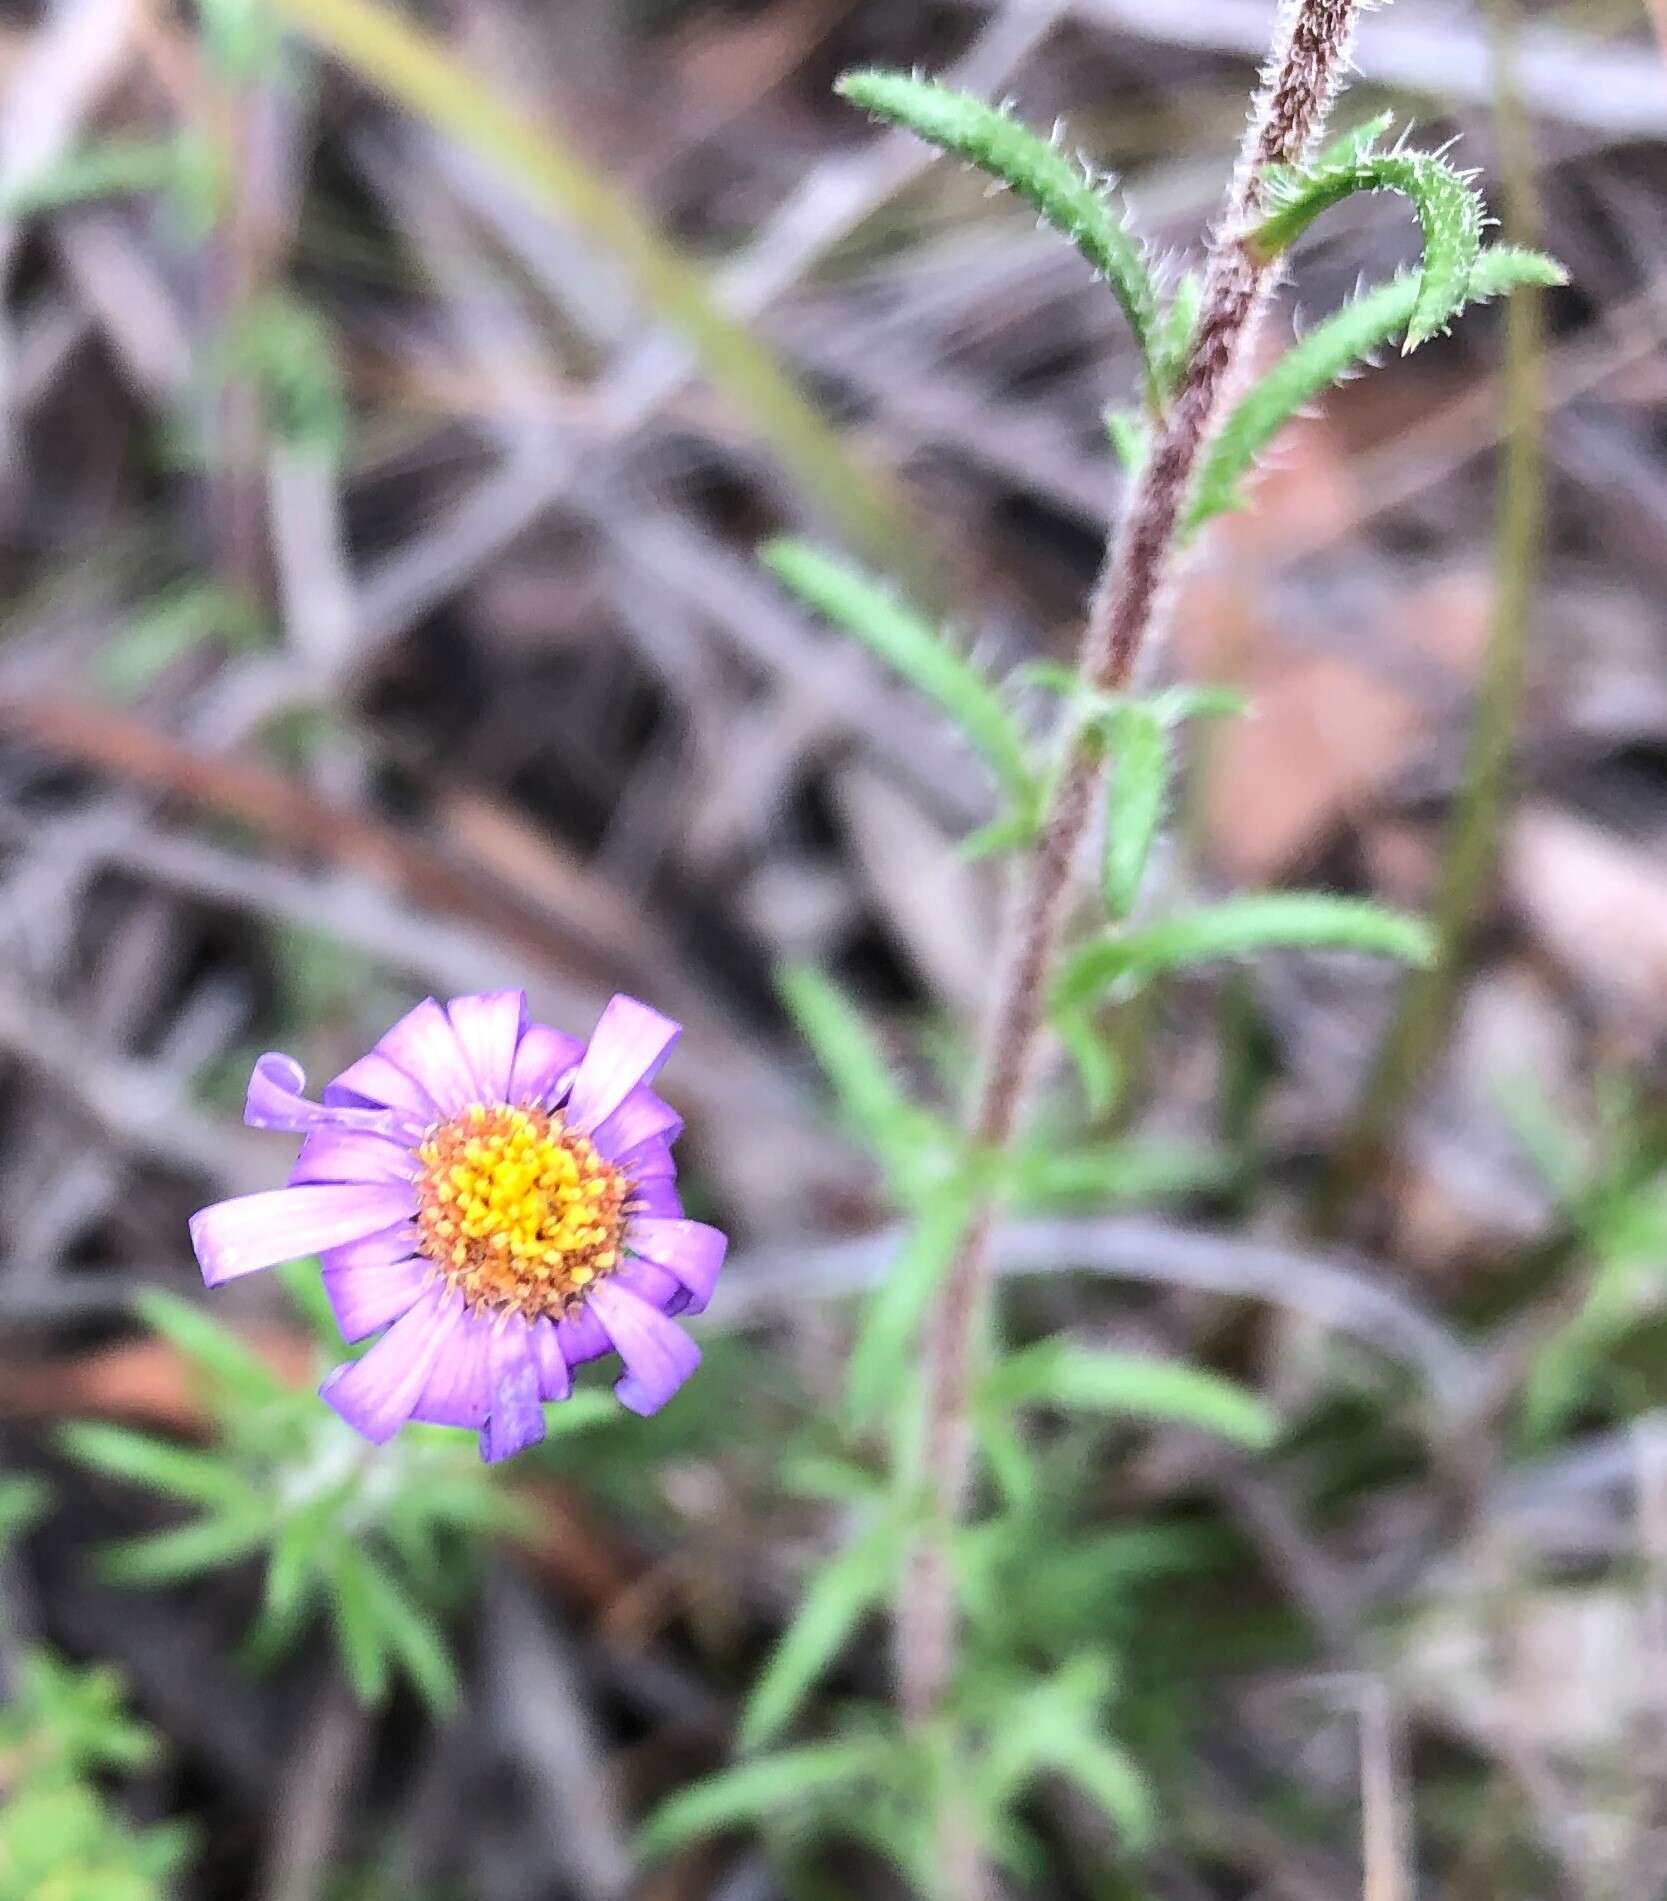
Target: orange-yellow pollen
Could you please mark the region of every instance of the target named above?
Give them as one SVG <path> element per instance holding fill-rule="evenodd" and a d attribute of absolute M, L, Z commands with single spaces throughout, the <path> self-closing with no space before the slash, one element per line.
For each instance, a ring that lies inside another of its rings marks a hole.
<path fill-rule="evenodd" d="M 526 1317 L 558 1316 L 581 1299 L 587 1287 L 620 1265 L 628 1185 L 622 1173 L 602 1158 L 589 1138 L 565 1128 L 560 1118 L 532 1108 L 476 1105 L 430 1130 L 418 1151 L 421 1167 L 417 1180 L 422 1249 L 472 1306 L 519 1313 Z"/>

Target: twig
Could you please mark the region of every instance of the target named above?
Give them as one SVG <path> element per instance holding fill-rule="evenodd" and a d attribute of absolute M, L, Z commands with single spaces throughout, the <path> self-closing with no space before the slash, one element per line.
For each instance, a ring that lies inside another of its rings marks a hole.
<path fill-rule="evenodd" d="M 318 1901 L 326 1887 L 342 1824 L 371 1734 L 372 1723 L 339 1674 L 332 1673 L 306 1717 L 284 1769 L 273 1821 L 266 1873 L 260 1891 L 261 1901 Z"/>
<path fill-rule="evenodd" d="M 1082 642 L 1080 673 L 1094 687 L 1116 691 L 1130 683 L 1144 648 L 1163 631 L 1179 567 L 1179 524 L 1194 468 L 1234 390 L 1278 270 L 1255 255 L 1247 237 L 1266 166 L 1304 158 L 1324 120 L 1346 62 L 1356 16 L 1355 0 L 1300 0 L 1283 13 L 1283 36 L 1252 122 L 1210 260 L 1192 356 L 1096 585 Z M 955 1667 L 958 1615 L 950 1562 L 950 1530 L 963 1509 L 971 1468 L 970 1402 L 977 1339 L 990 1279 L 991 1205 L 977 1206 L 933 1302 L 926 1333 L 924 1460 L 931 1520 L 906 1563 L 897 1606 L 896 1645 L 901 1699 L 906 1716 L 916 1727 L 930 1726 L 941 1712 Z M 1098 753 L 1084 734 L 1073 742 L 1036 850 L 1024 874 L 981 1058 L 968 1134 L 986 1152 L 1006 1150 L 1022 1120 L 1038 1066 L 1045 988 L 1054 962 L 1100 772 Z M 978 1850 L 947 1817 L 942 1851 L 946 1890 L 968 1901 L 985 1891 Z"/>

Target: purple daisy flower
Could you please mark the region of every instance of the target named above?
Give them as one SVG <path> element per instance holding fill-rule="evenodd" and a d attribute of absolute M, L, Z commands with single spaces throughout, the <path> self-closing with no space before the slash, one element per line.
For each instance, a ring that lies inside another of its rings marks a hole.
<path fill-rule="evenodd" d="M 244 1119 L 252 1126 L 305 1134 L 287 1187 L 215 1204 L 191 1220 L 194 1251 L 209 1286 L 310 1253 L 321 1256 L 324 1284 L 345 1340 L 355 1342 L 387 1329 L 367 1353 L 330 1373 L 320 1394 L 342 1418 L 372 1442 L 385 1443 L 409 1420 L 477 1429 L 486 1461 L 506 1459 L 544 1437 L 543 1403 L 568 1397 L 572 1367 L 614 1351 L 625 1369 L 614 1390 L 624 1406 L 643 1415 L 662 1407 L 699 1363 L 699 1349 L 673 1318 L 706 1307 L 728 1244 L 718 1229 L 683 1218 L 671 1149 L 682 1121 L 651 1087 L 681 1028 L 625 995 L 608 1003 L 587 1045 L 529 1017 L 520 989 L 420 1003 L 311 1103 L 300 1066 L 282 1053 L 262 1055 L 251 1076 Z"/>

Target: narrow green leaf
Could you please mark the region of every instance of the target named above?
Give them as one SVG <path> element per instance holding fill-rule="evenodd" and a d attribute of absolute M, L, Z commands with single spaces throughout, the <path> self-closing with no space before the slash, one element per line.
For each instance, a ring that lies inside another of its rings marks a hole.
<path fill-rule="evenodd" d="M 214 1453 L 185 1447 L 121 1427 L 93 1422 L 74 1422 L 61 1429 L 58 1440 L 74 1459 L 107 1475 L 177 1498 L 214 1507 L 255 1501 L 246 1480 Z"/>
<path fill-rule="evenodd" d="M 1188 364 L 1196 322 L 1202 299 L 1203 283 L 1199 273 L 1188 271 L 1180 277 L 1162 323 L 1157 342 L 1157 357 L 1159 381 L 1166 395 L 1174 392 Z"/>
<path fill-rule="evenodd" d="M 1008 1178 L 1011 1203 L 1018 1208 L 1044 1208 L 1075 1199 L 1090 1198 L 1097 1204 L 1127 1204 L 1220 1188 L 1232 1178 L 1230 1159 L 1217 1150 L 1192 1148 L 1178 1143 L 1129 1139 L 1083 1147 L 1062 1147 L 1048 1139 L 1013 1155 Z"/>
<path fill-rule="evenodd" d="M 804 965 L 788 967 L 777 975 L 778 992 L 832 1089 L 840 1109 L 851 1129 L 887 1167 L 902 1189 L 909 1188 L 924 1161 L 945 1156 L 954 1139 L 935 1117 L 911 1100 L 894 1073 L 871 1026 L 838 986 L 817 970 Z"/>
<path fill-rule="evenodd" d="M 1109 442 L 1126 477 L 1134 481 L 1144 469 L 1151 445 L 1151 429 L 1148 420 L 1138 412 L 1130 409 L 1111 408 L 1104 413 L 1104 421 Z"/>
<path fill-rule="evenodd" d="M 857 639 L 946 714 L 985 761 L 1017 814 L 1033 815 L 1038 791 L 1024 736 L 1010 707 L 993 684 L 931 625 L 902 604 L 892 592 L 859 571 L 802 541 L 783 537 L 765 544 L 759 552 L 763 565 L 797 597 Z"/>
<path fill-rule="evenodd" d="M 1078 1785 L 1096 1804 L 1132 1847 L 1138 1849 L 1151 1841 L 1156 1831 L 1156 1809 L 1151 1788 L 1127 1753 L 1117 1744 L 1083 1731 L 1069 1739 L 1054 1753 L 1053 1767 Z"/>
<path fill-rule="evenodd" d="M 1049 1338 L 1006 1358 L 988 1376 L 981 1396 L 992 1404 L 1042 1403 L 1068 1410 L 1083 1410 L 1186 1424 L 1224 1436 L 1254 1448 L 1266 1448 L 1280 1431 L 1277 1415 L 1258 1397 L 1218 1375 L 1180 1363 L 1090 1348 L 1065 1339 Z"/>
<path fill-rule="evenodd" d="M 113 1583 L 132 1586 L 154 1586 L 171 1584 L 240 1563 L 260 1549 L 270 1532 L 270 1519 L 264 1514 L 240 1512 L 203 1518 L 169 1530 L 107 1546 L 100 1551 L 97 1561 L 99 1572 Z"/>
<path fill-rule="evenodd" d="M 185 164 L 181 144 L 174 139 L 114 138 L 85 145 L 23 177 L 0 197 L 0 213 L 12 217 L 25 216 L 110 196 L 166 189 L 179 181 Z"/>
<path fill-rule="evenodd" d="M 1258 457 L 1290 419 L 1406 329 L 1418 298 L 1419 280 L 1415 274 L 1404 274 L 1355 298 L 1307 332 L 1248 392 L 1228 419 L 1209 452 L 1187 517 L 1191 528 L 1242 503 L 1238 485 Z M 1486 301 L 1522 286 L 1552 287 L 1566 282 L 1566 274 L 1555 261 L 1541 253 L 1509 246 L 1494 246 L 1482 251 L 1472 272 L 1466 295 L 1468 302 Z"/>
<path fill-rule="evenodd" d="M 10 1475 L 0 1478 L 0 1554 L 47 1515 L 52 1494 L 45 1482 L 32 1476 Z"/>
<path fill-rule="evenodd" d="M 1341 134 L 1321 151 L 1307 169 L 1313 172 L 1322 172 L 1355 164 L 1373 153 L 1394 122 L 1393 110 L 1386 110 L 1360 125 Z"/>
<path fill-rule="evenodd" d="M 278 1375 L 233 1330 L 193 1302 L 157 1289 L 146 1289 L 134 1297 L 135 1310 L 143 1321 L 175 1346 L 204 1373 L 223 1384 L 247 1404 L 258 1398 L 281 1398 L 288 1390 Z"/>
<path fill-rule="evenodd" d="M 1167 971 L 1277 949 L 1348 951 L 1395 958 L 1420 966 L 1435 954 L 1432 936 L 1425 922 L 1367 901 L 1321 893 L 1279 892 L 1238 897 L 1131 932 L 1092 942 L 1066 961 L 1054 994 L 1055 1009 L 1067 1015 L 1086 1009 L 1113 986 Z"/>
<path fill-rule="evenodd" d="M 715 385 L 726 393 L 802 484 L 871 558 L 900 572 L 918 573 L 926 566 L 908 512 L 892 485 L 859 466 L 816 406 L 764 345 L 715 301 L 704 274 L 670 243 L 629 194 L 588 164 L 553 128 L 533 122 L 468 66 L 457 51 L 381 0 L 268 0 L 270 10 L 358 75 L 365 83 L 517 181 L 532 200 L 581 231 L 621 264 L 653 311 L 688 339 Z"/>
<path fill-rule="evenodd" d="M 900 1555 L 899 1526 L 891 1516 L 875 1523 L 809 1579 L 798 1611 L 773 1650 L 751 1692 L 741 1720 L 740 1739 L 743 1748 L 752 1749 L 769 1742 L 791 1721 L 811 1688 L 831 1664 L 868 1613 L 881 1601 L 895 1577 Z"/>
<path fill-rule="evenodd" d="M 1324 211 L 1358 192 L 1394 191 L 1410 199 L 1423 232 L 1424 256 L 1404 345 L 1408 351 L 1442 330 L 1464 303 L 1471 274 L 1479 255 L 1484 216 L 1483 202 L 1465 177 L 1441 158 L 1430 153 L 1363 153 L 1344 163 L 1270 178 L 1269 199 L 1277 206 L 1252 235 L 1252 248 L 1263 258 L 1277 257 Z"/>
<path fill-rule="evenodd" d="M 350 1546 L 338 1547 L 328 1585 L 328 1598 L 339 1651 L 355 1696 L 367 1708 L 382 1703 L 388 1686 L 388 1651 L 379 1611 L 371 1560 Z"/>
<path fill-rule="evenodd" d="M 639 1851 L 647 1858 L 660 1858 L 687 1841 L 752 1823 L 852 1787 L 875 1773 L 883 1757 L 873 1741 L 865 1739 L 805 1746 L 776 1753 L 714 1775 L 675 1795 L 655 1812 L 637 1839 Z"/>
<path fill-rule="evenodd" d="M 851 1422 L 859 1426 L 872 1422 L 903 1387 L 911 1351 L 932 1296 L 955 1253 L 966 1226 L 970 1198 L 963 1183 L 948 1184 L 921 1209 L 889 1273 L 870 1298 L 846 1369 L 846 1393 Z"/>
<path fill-rule="evenodd" d="M 1145 247 L 1129 231 L 1124 214 L 1081 161 L 1026 128 L 1005 111 L 945 85 L 895 71 L 866 69 L 845 73 L 835 90 L 873 115 L 906 128 L 928 143 L 960 157 L 1004 184 L 1069 240 L 1112 291 L 1135 335 L 1156 395 L 1155 339 L 1158 322 L 1157 296 Z"/>
<path fill-rule="evenodd" d="M 363 1568 L 363 1582 L 368 1592 L 371 1611 L 384 1634 L 391 1657 L 401 1665 L 431 1710 L 442 1718 L 455 1710 L 460 1699 L 460 1688 L 454 1663 L 442 1632 L 430 1614 L 418 1606 L 383 1567 L 368 1561 Z"/>
<path fill-rule="evenodd" d="M 1102 871 L 1102 894 L 1107 912 L 1115 921 L 1127 917 L 1138 896 L 1152 846 L 1166 814 L 1172 765 L 1170 738 L 1166 726 L 1150 704 L 1130 700 L 1113 707 L 1104 726 L 1111 752 Z"/>
<path fill-rule="evenodd" d="M 1061 1008 L 1056 1001 L 1051 1016 L 1052 1027 L 1076 1070 L 1090 1115 L 1097 1118 L 1108 1114 L 1116 1102 L 1123 1078 L 1122 1065 L 1116 1050 L 1101 1032 L 1090 1011 L 1081 1007 Z"/>

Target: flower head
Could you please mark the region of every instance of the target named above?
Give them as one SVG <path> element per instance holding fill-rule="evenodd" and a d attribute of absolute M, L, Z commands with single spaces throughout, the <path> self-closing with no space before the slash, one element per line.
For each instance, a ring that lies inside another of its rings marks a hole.
<path fill-rule="evenodd" d="M 704 1308 L 725 1255 L 725 1236 L 682 1215 L 671 1149 L 682 1122 L 650 1086 L 680 1033 L 677 1025 L 630 997 L 614 997 L 586 1045 L 528 1017 L 525 993 L 515 990 L 420 1003 L 312 1103 L 299 1065 L 277 1052 L 259 1058 L 249 1084 L 246 1121 L 305 1135 L 287 1187 L 219 1203 L 192 1218 L 192 1245 L 209 1286 L 314 1252 L 343 1338 L 355 1342 L 387 1329 L 365 1354 L 330 1373 L 320 1393 L 353 1428 L 380 1444 L 409 1420 L 476 1428 L 485 1460 L 506 1458 L 544 1437 L 542 1402 L 566 1399 L 574 1365 L 615 1352 L 625 1368 L 614 1389 L 624 1406 L 646 1415 L 665 1403 L 699 1363 L 699 1350 L 673 1317 Z"/>

